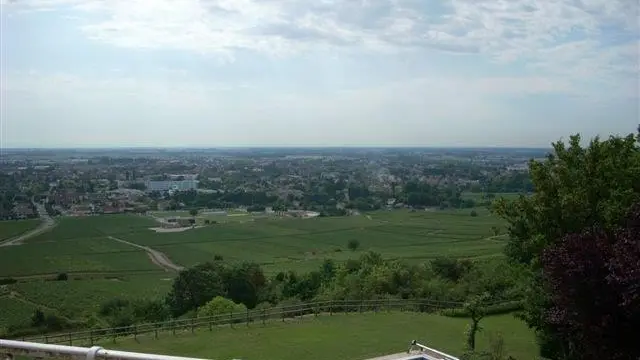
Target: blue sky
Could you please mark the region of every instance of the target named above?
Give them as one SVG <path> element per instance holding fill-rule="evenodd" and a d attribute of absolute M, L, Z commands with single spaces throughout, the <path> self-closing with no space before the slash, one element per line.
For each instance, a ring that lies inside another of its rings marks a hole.
<path fill-rule="evenodd" d="M 619 0 L 315 0 L 0 0 L 2 66 L 1 83 L 1 146 L 8 147 L 199 146 L 346 146 L 507 146 L 546 147 L 551 142 L 577 132 L 587 136 L 632 133 L 640 122 L 639 110 L 640 28 L 637 1 Z"/>

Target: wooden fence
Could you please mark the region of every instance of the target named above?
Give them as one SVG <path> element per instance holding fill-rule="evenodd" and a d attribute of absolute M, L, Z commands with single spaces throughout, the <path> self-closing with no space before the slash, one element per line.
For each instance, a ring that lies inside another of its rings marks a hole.
<path fill-rule="evenodd" d="M 330 316 L 337 313 L 396 311 L 427 312 L 435 312 L 440 310 L 461 308 L 464 303 L 454 302 L 435 301 L 427 299 L 380 299 L 378 300 L 347 300 L 314 302 L 260 309 L 248 310 L 244 312 L 232 312 L 210 317 L 201 317 L 185 319 L 178 319 L 162 322 L 139 324 L 124 327 L 96 329 L 58 334 L 52 334 L 23 338 L 24 341 L 39 342 L 48 344 L 91 345 L 108 340 L 114 341 L 118 338 L 152 334 L 157 339 L 162 334 L 175 334 L 179 332 L 193 332 L 197 329 L 208 328 L 211 332 L 215 327 L 226 326 L 249 326 L 253 324 L 264 324 L 268 321 L 285 321 L 300 317 L 316 317 L 322 314 Z"/>

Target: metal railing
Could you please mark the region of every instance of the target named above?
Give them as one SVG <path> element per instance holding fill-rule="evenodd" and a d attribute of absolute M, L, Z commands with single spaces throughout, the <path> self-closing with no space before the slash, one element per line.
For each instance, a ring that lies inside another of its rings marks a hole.
<path fill-rule="evenodd" d="M 78 360 L 96 360 L 100 359 L 109 360 L 207 360 L 202 359 L 149 354 L 111 350 L 103 349 L 102 347 L 96 346 L 89 348 L 70 346 L 47 344 L 0 339 L 0 356 L 4 355 L 3 359 L 12 359 L 16 356 L 24 356 L 34 358 L 48 358 Z"/>
<path fill-rule="evenodd" d="M 426 355 L 430 358 L 442 360 L 459 360 L 458 358 L 440 351 L 426 346 L 417 342 L 418 341 L 414 340 L 410 343 L 410 346 L 407 352 L 411 353 L 414 348 L 418 348 L 420 354 Z"/>

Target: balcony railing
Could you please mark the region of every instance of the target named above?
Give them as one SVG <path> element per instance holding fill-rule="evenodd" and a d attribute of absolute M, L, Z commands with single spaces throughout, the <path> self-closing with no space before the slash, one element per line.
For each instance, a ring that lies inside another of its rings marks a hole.
<path fill-rule="evenodd" d="M 202 359 L 149 354 L 111 350 L 103 349 L 102 347 L 96 346 L 90 348 L 71 346 L 48 344 L 37 343 L 0 339 L 0 358 L 5 359 L 13 359 L 17 356 L 24 356 L 32 358 L 48 358 L 76 360 L 178 360 L 207 360 Z"/>

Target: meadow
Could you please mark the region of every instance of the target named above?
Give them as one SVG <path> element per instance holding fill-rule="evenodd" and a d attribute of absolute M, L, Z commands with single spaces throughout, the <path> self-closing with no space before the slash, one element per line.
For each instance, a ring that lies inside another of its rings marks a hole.
<path fill-rule="evenodd" d="M 324 259 L 330 258 L 340 262 L 359 257 L 364 251 L 373 250 L 390 259 L 402 259 L 415 263 L 427 261 L 439 256 L 449 256 L 461 258 L 480 258 L 500 256 L 504 242 L 501 236 L 495 237 L 491 227 L 504 227 L 503 222 L 482 208 L 476 208 L 477 216 L 470 216 L 470 209 L 445 211 L 417 211 L 401 210 L 372 212 L 360 216 L 310 219 L 243 216 L 247 221 L 224 222 L 180 232 L 158 233 L 148 229 L 159 225 L 153 218 L 136 215 L 109 215 L 59 219 L 57 226 L 50 231 L 29 239 L 20 245 L 0 248 L 0 277 L 11 277 L 21 279 L 19 283 L 4 287 L 24 302 L 18 304 L 16 299 L 5 298 L 19 314 L 24 314 L 34 309 L 26 305 L 39 304 L 68 317 L 81 317 L 97 308 L 104 301 L 115 297 L 152 298 L 163 296 L 168 290 L 175 273 L 166 271 L 154 264 L 142 249 L 110 239 L 111 236 L 163 252 L 175 263 L 188 266 L 212 260 L 215 255 L 221 255 L 228 262 L 251 261 L 261 264 L 267 273 L 291 270 L 302 272 L 318 269 Z M 348 250 L 347 243 L 351 240 L 358 240 L 361 246 L 355 251 Z M 69 276 L 69 281 L 50 281 L 62 272 Z M 3 313 L 0 322 L 7 322 Z"/>
<path fill-rule="evenodd" d="M 356 360 L 406 351 L 410 341 L 415 339 L 428 346 L 439 349 L 455 356 L 461 355 L 464 349 L 464 333 L 469 319 L 451 318 L 431 314 L 402 312 L 355 314 L 337 314 L 296 320 L 289 323 L 269 322 L 265 325 L 253 324 L 248 327 L 242 326 L 219 328 L 210 331 L 202 329 L 194 333 L 180 333 L 175 336 L 168 334 L 161 335 L 158 341 L 151 335 L 139 336 L 135 339 L 118 340 L 116 344 L 109 342 L 102 345 L 106 348 L 114 348 L 122 350 L 216 359 L 243 359 L 316 360 L 333 359 Z M 506 353 L 520 360 L 534 359 L 537 352 L 533 333 L 524 323 L 510 315 L 490 316 L 482 320 L 483 331 L 478 334 L 477 345 L 478 350 L 487 350 L 491 339 L 500 333 L 504 340 Z"/>
<path fill-rule="evenodd" d="M 7 240 L 13 238 L 26 232 L 36 228 L 40 223 L 40 219 L 30 219 L 26 220 L 16 220 L 0 221 L 0 241 Z"/>

